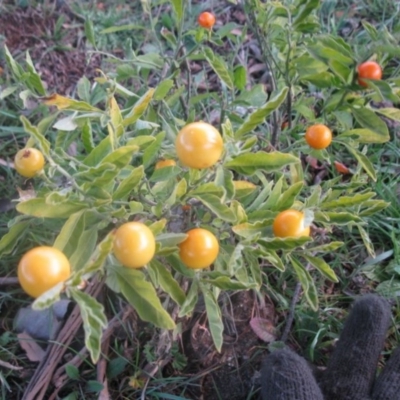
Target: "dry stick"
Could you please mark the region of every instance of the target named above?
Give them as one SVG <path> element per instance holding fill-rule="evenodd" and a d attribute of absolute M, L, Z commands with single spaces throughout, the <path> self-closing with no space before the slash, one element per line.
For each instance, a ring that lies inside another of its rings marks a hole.
<path fill-rule="evenodd" d="M 97 376 L 96 380 L 103 384 L 103 388 L 100 393 L 98 400 L 110 400 L 110 396 L 108 388 L 108 383 L 106 374 L 107 366 L 107 361 L 106 357 L 109 349 L 111 336 L 110 336 L 101 344 L 101 356 L 99 361 L 97 365 Z"/>
<path fill-rule="evenodd" d="M 284 331 L 281 337 L 281 342 L 286 342 L 294 319 L 295 309 L 296 304 L 298 301 L 300 295 L 301 287 L 301 283 L 297 281 L 296 285 L 290 306 L 288 319 L 287 320 Z M 313 266 L 309 263 L 308 262 L 304 270 L 309 271 L 312 267 Z M 315 255 L 315 252 L 311 254 Z"/>
<path fill-rule="evenodd" d="M 300 293 L 301 289 L 301 283 L 297 282 L 291 302 L 290 306 L 289 313 L 286 323 L 285 328 L 280 340 L 285 343 L 287 341 L 288 337 L 294 318 L 295 311 L 295 307 L 299 298 Z"/>
<path fill-rule="evenodd" d="M 19 281 L 17 277 L 2 277 L 4 278 L 0 278 L 0 286 L 18 285 L 19 283 Z"/>
<path fill-rule="evenodd" d="M 65 324 L 59 333 L 55 341 L 50 343 L 47 348 L 45 355 L 38 366 L 27 387 L 23 396 L 22 400 L 39 400 L 44 399 L 45 394 L 52 379 L 53 373 L 56 367 L 59 363 L 64 355 L 82 323 L 79 306 L 76 305 Z M 93 297 L 97 297 L 101 290 L 104 284 L 104 281 L 95 280 L 86 288 L 85 292 Z"/>
<path fill-rule="evenodd" d="M 54 374 L 52 380 L 54 385 L 56 389 L 48 400 L 53 400 L 57 398 L 58 393 L 64 385 L 65 385 L 69 378 L 66 372 L 66 367 L 69 365 L 75 366 L 77 368 L 82 364 L 88 355 L 88 351 L 86 347 L 83 347 L 74 357 L 74 358 L 64 365 L 58 368 Z M 106 329 L 103 333 L 101 342 L 103 352 L 105 344 L 109 341 L 115 329 L 120 326 L 122 322 L 126 321 L 129 316 L 133 313 L 133 309 L 129 304 L 125 308 L 110 321 Z"/>

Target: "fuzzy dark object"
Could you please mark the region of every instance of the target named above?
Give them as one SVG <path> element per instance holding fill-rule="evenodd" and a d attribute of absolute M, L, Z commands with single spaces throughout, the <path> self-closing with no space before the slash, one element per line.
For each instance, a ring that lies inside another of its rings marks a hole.
<path fill-rule="evenodd" d="M 262 400 L 268 400 L 385 400 L 400 400 L 400 349 L 396 350 L 380 375 L 375 381 L 378 359 L 384 344 L 386 333 L 390 323 L 390 307 L 386 300 L 374 295 L 368 295 L 356 301 L 345 325 L 336 348 L 318 384 L 306 362 L 306 361 L 287 348 L 272 353 L 265 359 L 262 370 Z"/>

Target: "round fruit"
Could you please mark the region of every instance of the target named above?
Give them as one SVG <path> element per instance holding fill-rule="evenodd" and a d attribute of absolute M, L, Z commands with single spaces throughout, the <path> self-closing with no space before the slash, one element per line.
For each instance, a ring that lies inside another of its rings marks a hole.
<path fill-rule="evenodd" d="M 310 227 L 304 227 L 304 214 L 296 210 L 290 209 L 282 212 L 278 214 L 273 223 L 273 231 L 275 236 L 280 238 L 310 236 Z"/>
<path fill-rule="evenodd" d="M 27 178 L 31 178 L 35 176 L 38 172 L 42 170 L 45 162 L 43 155 L 40 151 L 34 148 L 25 148 L 20 150 L 19 150 L 15 156 L 14 162 L 15 168 L 19 174 Z"/>
<path fill-rule="evenodd" d="M 65 281 L 70 277 L 71 271 L 70 264 L 66 256 L 59 250 L 53 247 L 47 246 L 39 246 L 28 251 L 21 259 L 18 265 L 18 278 L 21 286 L 26 293 L 33 297 L 38 297 L 59 283 Z"/>
<path fill-rule="evenodd" d="M 181 163 L 185 166 L 192 168 L 203 169 L 210 167 L 216 163 L 220 159 L 223 148 L 223 140 L 218 130 L 208 123 L 202 122 L 195 122 L 189 124 L 182 128 L 178 134 L 175 145 L 177 154 Z"/>
<path fill-rule="evenodd" d="M 199 25 L 203 27 L 203 28 L 210 29 L 214 26 L 216 19 L 214 15 L 212 13 L 208 12 L 202 12 L 198 17 L 198 21 Z"/>
<path fill-rule="evenodd" d="M 156 163 L 155 168 L 157 170 L 165 167 L 174 166 L 176 165 L 176 162 L 174 160 L 170 159 L 164 159 L 166 160 L 161 160 Z"/>
<path fill-rule="evenodd" d="M 308 127 L 305 135 L 305 139 L 308 144 L 311 148 L 319 150 L 324 149 L 329 146 L 332 141 L 332 133 L 330 129 L 326 126 L 322 124 L 318 124 Z"/>
<path fill-rule="evenodd" d="M 145 225 L 139 222 L 129 222 L 122 225 L 116 230 L 114 238 L 113 247 L 114 255 L 123 266 L 131 268 L 140 268 L 147 264 L 154 257 L 156 245 L 154 236 L 151 230 Z"/>
<path fill-rule="evenodd" d="M 209 267 L 217 258 L 219 251 L 219 244 L 217 239 L 210 231 L 200 228 L 195 228 L 187 232 L 188 238 L 179 245 L 180 250 L 179 255 L 181 260 L 188 268 L 195 269 L 203 269 Z"/>
<path fill-rule="evenodd" d="M 357 69 L 358 71 L 358 81 L 359 85 L 366 87 L 368 86 L 367 82 L 362 79 L 362 78 L 374 80 L 381 80 L 382 76 L 382 69 L 379 64 L 373 61 L 368 61 L 359 65 Z"/>

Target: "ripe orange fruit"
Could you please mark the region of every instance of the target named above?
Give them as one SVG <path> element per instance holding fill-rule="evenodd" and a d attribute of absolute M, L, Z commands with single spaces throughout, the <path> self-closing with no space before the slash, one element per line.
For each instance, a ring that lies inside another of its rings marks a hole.
<path fill-rule="evenodd" d="M 279 213 L 276 217 L 273 223 L 273 232 L 276 237 L 284 238 L 289 237 L 295 237 L 310 236 L 310 227 L 304 227 L 304 214 L 296 210 L 290 209 Z"/>
<path fill-rule="evenodd" d="M 34 148 L 25 148 L 18 151 L 15 156 L 14 160 L 14 164 L 15 168 L 19 174 L 27 178 L 31 178 L 35 176 L 38 172 L 42 170 L 45 163 L 43 155 L 40 151 Z"/>
<path fill-rule="evenodd" d="M 164 159 L 166 160 L 161 160 L 156 163 L 155 168 L 157 170 L 165 167 L 174 166 L 176 165 L 176 162 L 174 160 L 170 159 Z"/>
<path fill-rule="evenodd" d="M 18 279 L 24 291 L 31 296 L 35 298 L 41 295 L 59 283 L 65 281 L 70 277 L 71 271 L 70 264 L 66 256 L 59 250 L 53 247 L 47 246 L 38 246 L 28 251 L 21 259 L 18 265 Z"/>
<path fill-rule="evenodd" d="M 210 29 L 213 27 L 216 21 L 216 19 L 214 15 L 212 13 L 208 12 L 202 12 L 198 17 L 198 21 L 199 25 L 203 27 L 203 28 Z"/>
<path fill-rule="evenodd" d="M 382 69 L 379 64 L 373 61 L 368 61 L 359 65 L 357 69 L 358 73 L 358 81 L 359 85 L 366 87 L 368 86 L 367 82 L 363 80 L 363 78 L 367 79 L 376 80 L 381 80 L 382 76 Z"/>
<path fill-rule="evenodd" d="M 202 122 L 195 122 L 187 125 L 180 130 L 176 139 L 175 145 L 177 154 L 180 161 L 183 165 L 192 168 L 203 169 L 208 168 L 215 164 L 220 159 L 223 149 L 223 140 L 218 130 L 208 123 Z"/>
<path fill-rule="evenodd" d="M 329 146 L 332 141 L 332 133 L 330 129 L 326 126 L 322 124 L 316 124 L 307 128 L 305 136 L 306 141 L 311 148 L 321 150 L 319 149 L 324 149 Z"/>
<path fill-rule="evenodd" d="M 187 232 L 187 239 L 179 245 L 180 250 L 179 255 L 181 260 L 188 268 L 195 269 L 203 269 L 209 267 L 217 258 L 219 251 L 219 244 L 217 238 L 208 230 L 200 228 L 195 228 Z"/>
<path fill-rule="evenodd" d="M 138 222 L 129 222 L 120 226 L 115 233 L 113 245 L 113 251 L 115 256 L 122 265 L 129 268 L 140 268 L 146 265 L 154 257 L 156 246 L 155 239 L 153 233 L 145 224 Z"/>

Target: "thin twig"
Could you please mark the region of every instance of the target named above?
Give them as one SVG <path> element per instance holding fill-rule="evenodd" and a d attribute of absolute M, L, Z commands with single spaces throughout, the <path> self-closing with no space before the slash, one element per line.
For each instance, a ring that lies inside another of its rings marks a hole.
<path fill-rule="evenodd" d="M 34 400 L 43 399 L 54 374 L 55 369 L 68 349 L 78 330 L 82 323 L 79 305 L 76 305 L 70 315 L 54 342 L 49 343 L 45 355 L 35 371 L 23 395 L 22 400 Z M 90 295 L 96 298 L 101 291 L 104 285 L 104 280 L 100 281 L 96 279 L 86 288 L 85 292 Z"/>
<path fill-rule="evenodd" d="M 1 278 L 0 279 L 0 286 L 18 285 L 19 283 L 19 281 L 17 277 L 3 277 Z"/>
<path fill-rule="evenodd" d="M 297 282 L 291 302 L 290 306 L 289 313 L 283 333 L 280 340 L 283 342 L 287 341 L 290 330 L 293 323 L 295 311 L 295 308 L 299 298 L 301 290 L 301 283 Z"/>

